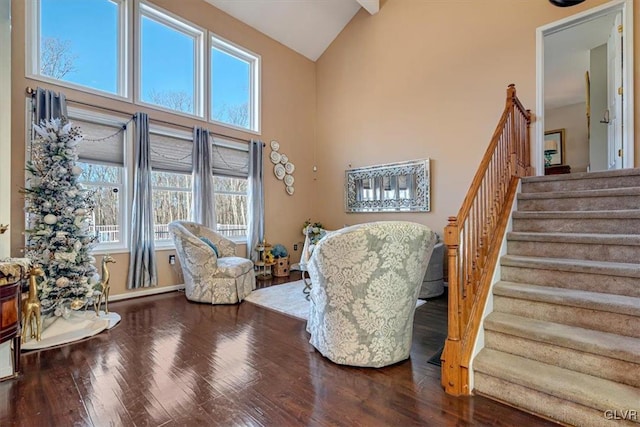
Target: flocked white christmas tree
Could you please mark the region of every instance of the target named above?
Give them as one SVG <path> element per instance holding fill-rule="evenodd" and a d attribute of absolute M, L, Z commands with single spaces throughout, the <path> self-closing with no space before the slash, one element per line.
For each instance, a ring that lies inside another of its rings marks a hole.
<path fill-rule="evenodd" d="M 25 191 L 28 222 L 26 255 L 36 264 L 41 264 L 46 276 L 37 288 L 43 315 L 69 316 L 72 310 L 77 310 L 93 303 L 94 287 L 99 279 L 90 250 L 97 240 L 90 232 L 89 216 L 95 206 L 91 192 L 77 182 L 83 170 L 76 164 L 78 159 L 77 147 L 83 138 L 79 128 L 72 125 L 65 120 L 53 119 L 34 127 L 36 135 L 31 152 L 31 160 L 27 162 L 28 186 Z"/>

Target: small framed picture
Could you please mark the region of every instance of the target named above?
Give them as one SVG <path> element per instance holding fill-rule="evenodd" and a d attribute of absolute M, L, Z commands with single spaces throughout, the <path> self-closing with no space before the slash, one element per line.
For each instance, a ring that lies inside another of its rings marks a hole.
<path fill-rule="evenodd" d="M 565 164 L 565 129 L 558 129 L 545 132 L 544 151 L 545 167 Z"/>

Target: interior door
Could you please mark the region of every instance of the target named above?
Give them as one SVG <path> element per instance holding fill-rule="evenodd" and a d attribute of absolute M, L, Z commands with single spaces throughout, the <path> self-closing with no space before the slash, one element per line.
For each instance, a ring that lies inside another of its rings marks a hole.
<path fill-rule="evenodd" d="M 608 169 L 621 169 L 623 166 L 623 116 L 622 112 L 623 98 L 624 94 L 622 84 L 623 62 L 622 39 L 622 16 L 620 12 L 616 16 L 614 24 L 611 30 L 607 44 L 607 58 L 608 62 L 607 73 L 608 87 L 607 91 L 608 101 L 608 113 L 609 117 L 608 130 Z"/>

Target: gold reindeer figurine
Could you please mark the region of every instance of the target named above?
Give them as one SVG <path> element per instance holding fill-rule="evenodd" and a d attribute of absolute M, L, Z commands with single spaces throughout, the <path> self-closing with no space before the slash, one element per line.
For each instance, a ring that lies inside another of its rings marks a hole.
<path fill-rule="evenodd" d="M 100 283 L 98 284 L 100 292 L 101 292 L 96 301 L 94 305 L 96 316 L 99 316 L 100 306 L 104 297 L 105 309 L 105 313 L 108 314 L 108 300 L 110 289 L 109 282 L 110 278 L 110 274 L 106 264 L 111 263 L 117 262 L 107 253 L 102 260 L 102 277 Z"/>
<path fill-rule="evenodd" d="M 27 328 L 30 328 L 30 336 L 38 341 L 41 340 L 42 327 L 41 310 L 41 304 L 38 298 L 36 278 L 39 276 L 44 276 L 44 271 L 39 267 L 33 267 L 29 273 L 29 289 L 28 298 L 22 303 L 22 310 L 24 330 L 22 336 L 22 342 L 25 342 L 27 335 Z M 36 326 L 34 330 L 34 321 Z"/>

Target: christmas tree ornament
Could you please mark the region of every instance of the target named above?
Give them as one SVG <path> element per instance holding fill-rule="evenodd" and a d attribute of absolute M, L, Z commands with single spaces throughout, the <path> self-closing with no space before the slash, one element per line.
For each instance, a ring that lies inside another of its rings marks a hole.
<path fill-rule="evenodd" d="M 64 287 L 68 285 L 69 283 L 69 279 L 65 277 L 61 277 L 56 280 L 56 286 L 60 287 Z"/>
<path fill-rule="evenodd" d="M 46 224 L 51 225 L 55 224 L 58 220 L 57 216 L 52 214 L 46 214 L 43 219 Z"/>
<path fill-rule="evenodd" d="M 83 170 L 82 168 L 76 165 L 74 165 L 71 170 L 71 173 L 76 176 L 78 176 L 82 174 Z"/>
<path fill-rule="evenodd" d="M 86 304 L 85 300 L 77 299 L 71 302 L 70 307 L 73 310 L 78 310 L 85 306 Z"/>

